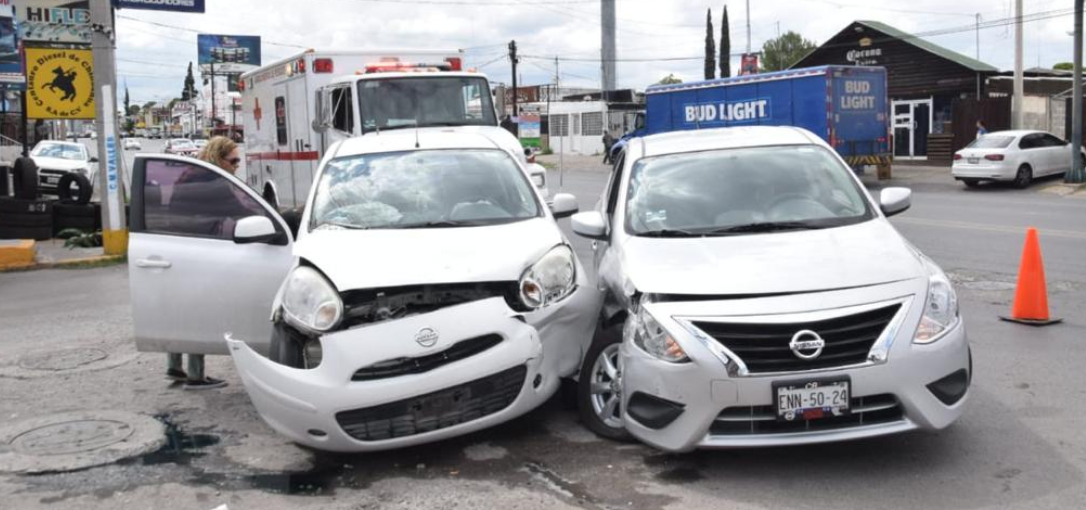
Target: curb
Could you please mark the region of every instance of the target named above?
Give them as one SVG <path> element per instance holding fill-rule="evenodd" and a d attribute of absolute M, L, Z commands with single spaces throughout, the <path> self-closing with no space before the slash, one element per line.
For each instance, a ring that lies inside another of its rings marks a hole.
<path fill-rule="evenodd" d="M 13 240 L 9 241 L 0 241 L 0 271 L 24 269 L 35 266 L 36 246 L 36 242 L 32 240 Z"/>
<path fill-rule="evenodd" d="M 82 269 L 84 266 L 93 267 L 126 262 L 127 255 L 103 255 L 98 256 L 39 263 L 33 262 L 15 265 L 5 265 L 0 262 L 0 273 L 29 271 L 47 269 Z"/>

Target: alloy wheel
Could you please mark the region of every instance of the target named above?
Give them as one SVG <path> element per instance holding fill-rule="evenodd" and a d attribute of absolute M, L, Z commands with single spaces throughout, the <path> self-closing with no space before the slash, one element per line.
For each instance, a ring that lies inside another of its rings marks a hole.
<path fill-rule="evenodd" d="M 623 428 L 621 416 L 622 386 L 621 369 L 619 365 L 619 343 L 614 343 L 601 350 L 594 363 L 591 374 L 590 398 L 594 412 L 601 422 L 611 428 Z"/>

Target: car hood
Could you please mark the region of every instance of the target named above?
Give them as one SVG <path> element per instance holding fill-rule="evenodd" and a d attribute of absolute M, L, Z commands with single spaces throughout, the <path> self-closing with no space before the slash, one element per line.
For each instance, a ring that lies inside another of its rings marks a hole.
<path fill-rule="evenodd" d="M 631 238 L 622 246 L 621 255 L 627 277 L 638 291 L 659 294 L 721 295 L 752 295 L 809 292 L 869 286 L 927 276 L 918 254 L 886 220 L 877 219 L 856 225 L 820 230 L 689 239 Z"/>
<path fill-rule="evenodd" d="M 323 230 L 304 233 L 294 247 L 295 255 L 310 262 L 323 272 L 340 291 L 425 284 L 506 281 L 518 280 L 526 268 L 563 240 L 557 227 L 549 218 L 538 218 L 511 224 L 479 227 L 395 230 Z"/>
<path fill-rule="evenodd" d="M 56 170 L 63 170 L 67 171 L 79 169 L 89 168 L 89 163 L 86 161 L 71 160 L 59 158 L 47 157 L 32 157 L 33 160 L 38 167 Z"/>

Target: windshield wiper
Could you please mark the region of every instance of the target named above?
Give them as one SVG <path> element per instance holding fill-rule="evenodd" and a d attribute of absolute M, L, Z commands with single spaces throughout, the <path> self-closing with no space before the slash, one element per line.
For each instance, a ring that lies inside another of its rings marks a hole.
<path fill-rule="evenodd" d="M 371 228 L 364 226 L 328 221 L 324 221 L 313 230 L 318 230 L 324 227 L 329 227 L 345 229 L 352 230 L 367 230 Z"/>
<path fill-rule="evenodd" d="M 637 235 L 641 237 L 668 238 L 703 237 L 703 233 L 679 229 L 668 229 L 659 229 L 638 233 Z"/>
<path fill-rule="evenodd" d="M 473 222 L 445 220 L 438 220 L 429 222 L 392 227 L 392 228 L 407 229 L 424 229 L 447 228 L 451 228 L 473 226 L 477 225 Z"/>
<path fill-rule="evenodd" d="M 736 233 L 752 233 L 773 232 L 793 230 L 811 230 L 820 229 L 825 227 L 807 222 L 795 221 L 785 221 L 781 222 L 761 222 L 702 231 L 698 232 L 705 235 L 724 235 Z"/>

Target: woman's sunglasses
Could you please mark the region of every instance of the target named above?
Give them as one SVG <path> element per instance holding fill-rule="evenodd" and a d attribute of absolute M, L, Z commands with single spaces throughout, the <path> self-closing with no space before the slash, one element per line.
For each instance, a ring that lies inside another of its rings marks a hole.
<path fill-rule="evenodd" d="M 235 166 L 240 164 L 241 160 L 240 158 L 232 158 L 227 161 L 232 165 L 236 165 Z"/>

